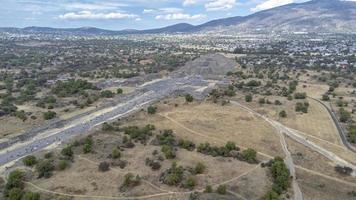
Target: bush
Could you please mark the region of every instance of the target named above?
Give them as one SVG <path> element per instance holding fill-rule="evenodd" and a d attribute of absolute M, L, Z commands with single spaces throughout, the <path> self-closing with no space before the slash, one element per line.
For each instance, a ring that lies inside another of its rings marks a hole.
<path fill-rule="evenodd" d="M 242 151 L 242 155 L 243 159 L 250 163 L 252 163 L 256 162 L 256 158 L 257 152 L 253 149 L 249 148 L 247 149 Z"/>
<path fill-rule="evenodd" d="M 155 106 L 149 106 L 147 109 L 148 114 L 151 114 L 152 115 L 156 113 L 157 111 L 157 107 Z"/>
<path fill-rule="evenodd" d="M 60 160 L 58 164 L 58 169 L 62 171 L 68 168 L 69 164 L 68 161 L 64 160 Z"/>
<path fill-rule="evenodd" d="M 52 173 L 55 168 L 51 160 L 42 160 L 38 162 L 36 166 L 36 170 L 38 174 L 38 178 L 42 178 L 42 177 L 46 178 L 50 178 L 52 175 Z"/>
<path fill-rule="evenodd" d="M 8 199 L 11 200 L 20 200 L 22 199 L 23 191 L 19 188 L 12 188 L 9 192 Z"/>
<path fill-rule="evenodd" d="M 31 155 L 29 155 L 22 159 L 23 164 L 26 166 L 30 166 L 30 167 L 34 166 L 37 162 L 37 160 L 35 156 Z"/>
<path fill-rule="evenodd" d="M 245 97 L 245 101 L 248 102 L 252 102 L 253 98 L 253 96 L 251 95 L 246 95 Z"/>
<path fill-rule="evenodd" d="M 219 185 L 216 191 L 218 194 L 225 195 L 226 193 L 227 187 L 224 185 Z"/>
<path fill-rule="evenodd" d="M 55 118 L 57 114 L 57 113 L 52 111 L 48 111 L 48 112 L 43 113 L 43 117 L 45 120 L 49 120 Z"/>
<path fill-rule="evenodd" d="M 131 126 L 124 128 L 124 132 L 125 134 L 130 136 L 130 139 L 137 140 L 143 142 L 144 142 L 149 139 L 150 136 L 152 136 L 152 131 L 155 130 L 155 127 L 152 125 L 149 124 L 144 127 L 140 128 L 136 126 Z"/>
<path fill-rule="evenodd" d="M 194 99 L 192 95 L 188 94 L 185 95 L 186 102 L 193 102 Z"/>
<path fill-rule="evenodd" d="M 274 104 L 277 105 L 282 105 L 282 104 L 279 100 L 275 100 Z"/>
<path fill-rule="evenodd" d="M 177 166 L 176 162 L 173 162 L 171 168 L 169 168 L 167 172 L 167 176 L 165 180 L 164 179 L 164 183 L 173 186 L 173 185 L 177 185 L 182 182 L 183 176 L 183 174 L 184 170 L 182 166 Z"/>
<path fill-rule="evenodd" d="M 196 187 L 197 182 L 195 178 L 191 176 L 189 177 L 188 177 L 184 184 L 184 187 L 190 189 L 190 190 L 194 189 L 195 185 Z"/>
<path fill-rule="evenodd" d="M 24 180 L 24 173 L 18 170 L 17 170 L 10 172 L 9 176 L 8 176 L 6 185 L 5 186 L 4 194 L 5 196 L 9 196 L 9 192 L 14 188 L 16 188 L 23 189 L 24 187 L 23 178 Z"/>
<path fill-rule="evenodd" d="M 327 94 L 323 94 L 322 97 L 322 101 L 329 101 L 330 99 L 329 95 Z"/>
<path fill-rule="evenodd" d="M 265 196 L 265 200 L 279 200 L 280 199 L 278 193 L 277 193 L 273 190 L 271 190 L 267 192 Z"/>
<path fill-rule="evenodd" d="M 92 145 L 90 144 L 86 144 L 88 143 L 84 144 L 83 149 L 83 153 L 86 154 L 92 152 Z"/>
<path fill-rule="evenodd" d="M 40 194 L 36 192 L 27 191 L 23 196 L 22 200 L 40 200 Z"/>
<path fill-rule="evenodd" d="M 109 169 L 110 166 L 108 162 L 101 162 L 98 167 L 99 169 L 99 171 L 104 172 L 109 171 L 110 167 Z"/>
<path fill-rule="evenodd" d="M 205 172 L 206 168 L 206 167 L 203 163 L 199 162 L 199 164 L 198 162 L 194 169 L 194 173 L 197 174 L 201 174 Z"/>
<path fill-rule="evenodd" d="M 121 153 L 120 150 L 119 150 L 116 148 L 115 147 L 112 151 L 111 157 L 114 159 L 117 159 L 121 157 Z"/>
<path fill-rule="evenodd" d="M 180 139 L 178 143 L 179 147 L 180 147 L 187 150 L 192 151 L 195 149 L 195 145 L 192 141 L 181 139 Z"/>
<path fill-rule="evenodd" d="M 353 124 L 349 126 L 348 131 L 348 140 L 352 143 L 356 143 L 356 124 Z"/>
<path fill-rule="evenodd" d="M 122 94 L 123 93 L 123 89 L 119 88 L 117 90 L 117 94 Z"/>
<path fill-rule="evenodd" d="M 279 112 L 279 116 L 282 118 L 286 118 L 287 116 L 286 110 L 285 112 L 284 110 Z"/>
<path fill-rule="evenodd" d="M 229 151 L 236 150 L 237 148 L 235 143 L 231 141 L 228 141 L 225 146 L 225 148 Z"/>
<path fill-rule="evenodd" d="M 309 104 L 308 102 L 300 103 L 302 102 L 297 102 L 295 109 L 296 112 L 299 112 L 308 113 Z"/>
<path fill-rule="evenodd" d="M 295 93 L 294 96 L 295 99 L 306 99 L 307 95 L 305 92 L 303 93 Z"/>
<path fill-rule="evenodd" d="M 205 188 L 204 192 L 207 193 L 212 193 L 213 191 L 212 186 L 211 185 L 207 185 Z"/>
<path fill-rule="evenodd" d="M 339 117 L 340 122 L 346 123 L 347 122 L 351 119 L 351 113 L 347 111 L 343 108 L 340 108 L 339 111 L 340 119 Z"/>
<path fill-rule="evenodd" d="M 73 153 L 72 148 L 71 146 L 66 146 L 68 147 L 63 148 L 61 152 L 62 155 L 70 159 L 73 157 Z"/>
<path fill-rule="evenodd" d="M 114 93 L 112 91 L 108 90 L 105 90 L 101 92 L 100 95 L 102 98 L 113 98 L 114 97 Z"/>
<path fill-rule="evenodd" d="M 111 125 L 109 123 L 105 122 L 106 123 L 103 123 L 102 127 L 102 131 L 106 132 L 113 131 L 116 129 Z"/>
<path fill-rule="evenodd" d="M 176 155 L 174 148 L 172 146 L 164 145 L 161 147 L 161 150 L 164 154 L 167 160 L 168 159 L 173 159 L 177 156 Z"/>
<path fill-rule="evenodd" d="M 132 188 L 137 186 L 140 185 L 141 181 L 141 179 L 137 174 L 135 178 L 134 175 L 131 173 L 129 173 L 125 175 L 123 184 L 121 185 L 120 190 L 124 191 L 125 190 L 129 188 Z"/>

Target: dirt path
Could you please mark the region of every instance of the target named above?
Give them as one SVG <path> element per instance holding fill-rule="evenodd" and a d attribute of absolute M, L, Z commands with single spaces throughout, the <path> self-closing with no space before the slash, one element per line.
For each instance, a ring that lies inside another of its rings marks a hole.
<path fill-rule="evenodd" d="M 302 135 L 290 128 L 285 126 L 279 122 L 276 121 L 268 118 L 266 116 L 262 115 L 251 109 L 235 101 L 231 101 L 232 104 L 240 107 L 255 115 L 260 117 L 269 123 L 278 130 L 280 130 L 286 135 L 297 142 L 315 151 L 332 161 L 336 164 L 338 165 L 345 166 L 352 168 L 355 173 L 356 171 L 356 166 L 343 159 L 332 152 L 318 145 L 304 137 Z"/>
<path fill-rule="evenodd" d="M 290 152 L 288 149 L 287 143 L 286 143 L 284 135 L 280 130 L 277 130 L 280 137 L 280 142 L 284 151 L 286 156 L 284 161 L 286 164 L 288 168 L 293 179 L 292 180 L 292 186 L 294 193 L 294 199 L 297 200 L 303 200 L 303 196 L 300 188 L 296 179 L 296 172 L 294 163 Z"/>

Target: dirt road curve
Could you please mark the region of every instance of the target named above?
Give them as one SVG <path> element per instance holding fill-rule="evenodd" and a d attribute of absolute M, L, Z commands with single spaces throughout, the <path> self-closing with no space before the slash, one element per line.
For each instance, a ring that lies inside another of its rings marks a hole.
<path fill-rule="evenodd" d="M 346 131 L 342 126 L 339 121 L 338 118 L 333 110 L 328 107 L 325 103 L 319 100 L 314 98 L 308 97 L 309 98 L 318 102 L 319 103 L 327 110 L 331 117 L 336 127 L 341 138 L 341 140 L 345 147 L 349 150 L 354 153 L 356 153 L 356 149 L 349 143 L 347 139 L 347 135 Z"/>

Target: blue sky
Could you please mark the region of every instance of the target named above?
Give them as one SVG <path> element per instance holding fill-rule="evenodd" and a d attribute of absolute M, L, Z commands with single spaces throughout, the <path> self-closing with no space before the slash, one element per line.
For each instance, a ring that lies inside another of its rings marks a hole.
<path fill-rule="evenodd" d="M 183 22 L 194 24 L 200 24 L 213 19 L 235 16 L 244 16 L 262 10 L 294 2 L 303 2 L 308 0 L 75 0 L 0 0 L 0 27 L 7 27 L 45 26 L 54 27 L 78 27 L 89 26 L 113 30 L 130 29 L 144 29 L 160 27 Z"/>

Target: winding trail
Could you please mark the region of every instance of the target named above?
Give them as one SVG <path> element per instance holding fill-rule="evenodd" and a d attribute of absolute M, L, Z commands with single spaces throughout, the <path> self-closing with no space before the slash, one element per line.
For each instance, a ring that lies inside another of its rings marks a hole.
<path fill-rule="evenodd" d="M 269 123 L 278 130 L 279 130 L 292 139 L 301 144 L 317 152 L 333 162 L 338 165 L 342 166 L 346 166 L 352 168 L 355 173 L 356 171 L 356 166 L 352 164 L 338 156 L 334 153 L 324 148 L 309 140 L 308 139 L 297 132 L 290 128 L 285 126 L 279 122 L 268 118 L 265 116 L 235 101 L 231 101 L 231 104 L 238 106 L 259 117 L 260 117 Z M 308 134 L 303 134 L 306 135 Z"/>

